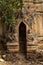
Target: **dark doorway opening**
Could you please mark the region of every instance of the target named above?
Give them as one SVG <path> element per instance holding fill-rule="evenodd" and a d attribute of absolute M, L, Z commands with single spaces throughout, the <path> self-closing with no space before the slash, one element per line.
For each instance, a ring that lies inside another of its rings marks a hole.
<path fill-rule="evenodd" d="M 27 49 L 26 40 L 26 27 L 24 23 L 22 21 L 19 27 L 19 49 L 20 53 L 22 53 L 25 57 L 27 53 Z"/>

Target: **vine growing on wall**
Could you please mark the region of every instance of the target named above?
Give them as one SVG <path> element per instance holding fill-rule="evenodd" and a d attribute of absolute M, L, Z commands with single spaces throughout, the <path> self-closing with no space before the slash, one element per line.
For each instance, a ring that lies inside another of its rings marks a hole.
<path fill-rule="evenodd" d="M 13 28 L 13 24 L 15 24 L 16 20 L 18 17 L 17 16 L 19 16 L 19 14 L 18 14 L 20 10 L 19 9 L 21 9 L 22 10 L 22 7 L 23 7 L 23 1 L 22 0 L 0 0 L 0 21 L 2 23 L 2 28 L 3 28 L 3 34 L 2 34 L 1 42 L 2 44 L 1 43 L 3 50 L 7 50 L 6 42 L 9 41 L 9 39 L 11 39 L 10 41 L 12 40 L 12 37 L 13 39 L 15 38 L 13 38 L 12 28 Z M 8 35 L 6 36 L 7 33 L 5 31 L 6 30 L 7 32 L 10 32 L 10 34 L 8 33 Z M 10 29 L 10 31 L 8 29 Z M 2 51 L 2 53 L 4 52 Z M 9 38 L 8 38 L 9 35 Z M 17 15 L 18 14 L 18 15 Z M 6 38 L 7 37 L 7 38 Z M 8 39 L 7 38 L 8 38 Z"/>
<path fill-rule="evenodd" d="M 15 18 L 14 12 L 16 11 L 20 8 L 22 8 L 23 4 L 22 0 L 0 0 L 0 15 L 2 23 L 11 23 L 11 24 L 15 22 L 16 21 Z"/>
<path fill-rule="evenodd" d="M 17 18 L 19 18 L 19 12 L 21 17 L 21 13 L 23 5 L 23 1 L 21 0 L 0 0 L 0 22 L 2 23 L 3 33 L 4 37 L 5 35 L 5 31 L 6 31 L 10 32 L 8 30 L 10 26 L 10 31 L 13 26 L 13 24 L 15 24 Z M 12 32 L 11 30 L 10 34 Z M 6 30 L 4 29 L 7 28 Z M 6 26 L 6 27 L 5 28 L 5 26 Z"/>

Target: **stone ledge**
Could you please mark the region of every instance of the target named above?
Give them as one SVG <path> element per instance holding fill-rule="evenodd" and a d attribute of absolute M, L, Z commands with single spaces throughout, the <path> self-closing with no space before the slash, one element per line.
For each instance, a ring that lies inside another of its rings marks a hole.
<path fill-rule="evenodd" d="M 7 46 L 10 45 L 18 45 L 18 42 L 11 43 L 9 42 L 8 41 Z"/>
<path fill-rule="evenodd" d="M 38 46 L 27 46 L 27 53 L 29 51 L 33 51 L 37 49 Z"/>
<path fill-rule="evenodd" d="M 10 52 L 19 52 L 19 49 L 9 49 Z"/>
<path fill-rule="evenodd" d="M 39 46 L 36 44 L 27 44 L 27 46 Z"/>

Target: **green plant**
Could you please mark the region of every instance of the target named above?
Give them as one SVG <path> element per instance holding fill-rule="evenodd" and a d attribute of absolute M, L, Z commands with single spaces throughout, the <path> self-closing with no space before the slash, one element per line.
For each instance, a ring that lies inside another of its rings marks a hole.
<path fill-rule="evenodd" d="M 23 4 L 23 1 L 21 0 L 0 0 L 0 15 L 2 23 L 12 23 L 10 24 L 15 23 L 16 19 L 15 21 L 14 9 L 16 10 L 20 8 L 22 8 Z"/>

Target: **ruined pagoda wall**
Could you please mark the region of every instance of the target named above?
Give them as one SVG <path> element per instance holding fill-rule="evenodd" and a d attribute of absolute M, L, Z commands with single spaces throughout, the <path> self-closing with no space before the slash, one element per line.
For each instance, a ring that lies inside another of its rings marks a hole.
<path fill-rule="evenodd" d="M 40 36 L 43 36 L 43 16 L 41 14 L 37 14 L 34 18 L 33 28 L 33 32 Z"/>
<path fill-rule="evenodd" d="M 35 5 L 33 0 L 24 0 L 24 6 L 28 13 L 29 12 L 28 14 L 34 15 L 33 16 L 34 20 L 33 27 L 33 32 L 37 34 L 37 33 L 41 35 L 43 35 L 43 4 L 42 2 L 41 4 L 39 0 L 36 0 L 36 4 Z M 40 3 L 38 3 L 38 2 L 39 2 Z M 28 16 L 28 18 L 29 18 L 29 17 Z M 29 22 L 29 21 L 28 20 L 28 22 Z"/>
<path fill-rule="evenodd" d="M 33 33 L 33 37 L 35 35 L 36 36 L 36 39 L 34 41 L 30 42 L 30 45 L 29 45 L 29 39 L 27 39 L 27 42 L 28 42 L 27 44 L 27 50 L 29 51 L 29 50 L 37 50 L 37 49 L 41 49 L 41 47 L 43 47 L 43 41 L 40 40 L 43 40 L 43 4 L 41 0 L 35 0 L 34 2 L 33 0 L 24 0 L 24 7 L 26 12 L 29 13 L 26 16 L 28 16 L 25 18 L 27 22 L 29 22 L 28 18 L 29 19 L 29 15 L 31 19 L 31 15 L 33 19 L 30 22 L 32 21 L 34 23 L 32 23 L 32 33 Z M 27 38 L 29 37 L 28 33 L 27 33 Z M 43 51 L 43 48 L 42 48 Z M 30 34 L 31 35 L 31 34 Z M 31 36 L 32 37 L 32 36 Z M 34 44 L 33 43 L 34 43 Z"/>
<path fill-rule="evenodd" d="M 17 51 L 18 52 L 19 51 L 19 26 L 22 21 L 26 26 L 27 53 L 28 51 L 37 50 L 37 49 L 42 49 L 43 50 L 43 41 L 40 41 L 43 40 L 43 3 L 38 0 L 36 0 L 36 3 L 33 0 L 23 0 L 24 5 L 22 9 L 23 15 L 24 16 L 22 19 L 18 19 L 15 25 L 15 33 L 14 33 L 14 36 L 15 36 L 15 41 L 13 43 L 9 43 L 8 41 L 7 46 L 9 50 L 14 52 Z M 27 32 L 30 30 L 30 33 Z M 30 22 L 31 22 L 31 26 L 30 26 Z M 32 38 L 29 40 L 29 38 Z M 33 38 L 33 40 L 31 40 Z M 31 30 L 30 29 L 31 29 Z"/>

